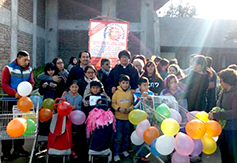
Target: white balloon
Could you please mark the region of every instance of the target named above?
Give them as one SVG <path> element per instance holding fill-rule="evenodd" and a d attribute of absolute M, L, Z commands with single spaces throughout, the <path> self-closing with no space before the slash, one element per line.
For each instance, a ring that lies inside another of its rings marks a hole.
<path fill-rule="evenodd" d="M 174 146 L 175 138 L 172 136 L 163 135 L 159 137 L 158 138 L 155 145 L 157 152 L 161 154 L 162 155 L 169 155 L 174 150 Z"/>
<path fill-rule="evenodd" d="M 216 143 L 217 141 L 219 137 L 220 136 L 215 136 L 217 137 L 212 137 L 215 141 Z"/>
<path fill-rule="evenodd" d="M 25 81 L 24 81 L 20 83 L 17 88 L 17 91 L 20 96 L 27 96 L 31 93 L 32 89 L 33 89 L 31 84 L 29 82 Z"/>
<path fill-rule="evenodd" d="M 144 140 L 137 136 L 136 131 L 132 131 L 134 132 L 132 133 L 130 139 L 131 137 L 131 141 L 134 145 L 138 145 L 136 146 L 140 145 L 144 143 Z"/>

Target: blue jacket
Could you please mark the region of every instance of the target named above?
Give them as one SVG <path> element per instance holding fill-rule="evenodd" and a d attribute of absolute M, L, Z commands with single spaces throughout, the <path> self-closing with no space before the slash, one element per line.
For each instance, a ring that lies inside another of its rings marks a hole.
<path fill-rule="evenodd" d="M 66 99 L 65 100 L 71 104 L 72 106 L 76 106 L 76 110 L 81 110 L 82 97 L 79 93 L 75 94 L 77 95 L 73 97 L 72 93 L 70 91 L 64 96 L 61 97 Z"/>
<path fill-rule="evenodd" d="M 134 103 L 134 108 L 137 109 L 139 108 L 140 103 L 140 99 L 142 95 L 142 94 L 139 88 L 138 87 L 135 91 L 134 96 L 134 101 L 133 99 Z M 149 90 L 148 91 L 148 95 L 152 95 L 151 96 L 155 94 Z"/>

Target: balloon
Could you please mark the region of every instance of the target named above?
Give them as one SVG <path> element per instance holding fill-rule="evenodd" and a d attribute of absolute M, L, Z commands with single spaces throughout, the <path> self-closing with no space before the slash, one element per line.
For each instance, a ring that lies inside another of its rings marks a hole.
<path fill-rule="evenodd" d="M 202 112 L 198 112 L 196 115 L 196 119 L 198 119 L 204 122 L 207 122 L 208 120 L 208 114 L 204 111 L 200 111 Z"/>
<path fill-rule="evenodd" d="M 215 107 L 211 110 L 213 113 L 220 112 L 225 112 L 225 110 L 220 108 L 221 107 Z M 222 127 L 223 128 L 224 128 L 226 124 L 226 120 L 220 120 L 218 121 Z"/>
<path fill-rule="evenodd" d="M 190 111 L 192 112 L 188 112 L 186 115 L 188 121 L 190 121 L 194 119 L 195 119 L 196 114 L 200 111 Z"/>
<path fill-rule="evenodd" d="M 143 135 L 145 130 L 149 127 L 151 126 L 149 121 L 146 119 L 142 121 L 137 125 L 135 132 L 136 131 L 137 136 L 141 138 L 142 139 L 143 139 Z"/>
<path fill-rule="evenodd" d="M 170 116 L 170 112 L 169 108 L 166 104 L 162 104 L 158 106 L 157 106 L 156 110 L 155 108 L 156 112 L 157 112 L 167 118 L 171 117 Z M 155 118 L 160 122 L 161 122 L 165 119 L 164 118 L 157 114 L 155 114 Z"/>
<path fill-rule="evenodd" d="M 53 111 L 54 101 L 53 99 L 49 98 L 48 98 L 44 100 L 43 103 L 43 108 L 47 108 Z"/>
<path fill-rule="evenodd" d="M 218 140 L 219 136 L 215 136 L 217 137 L 212 137 L 216 143 Z"/>
<path fill-rule="evenodd" d="M 144 140 L 137 136 L 136 131 L 132 131 L 134 132 L 132 133 L 130 139 L 131 137 L 131 141 L 134 145 L 138 146 L 144 143 Z"/>
<path fill-rule="evenodd" d="M 36 117 L 35 112 L 31 111 L 29 112 L 28 112 L 23 115 L 22 114 L 22 118 L 29 119 L 31 119 L 36 123 L 37 118 Z"/>
<path fill-rule="evenodd" d="M 149 127 L 145 130 L 143 134 L 143 138 L 146 144 L 147 143 L 149 145 L 151 145 L 152 141 L 156 138 L 159 137 L 159 132 L 157 128 L 153 126 L 152 126 L 150 127 Z"/>
<path fill-rule="evenodd" d="M 32 85 L 28 82 L 26 81 L 24 81 L 20 83 L 17 87 L 17 91 L 20 96 L 27 96 L 31 93 L 32 89 Z"/>
<path fill-rule="evenodd" d="M 69 115 L 69 119 L 72 123 L 76 125 L 80 125 L 84 123 L 86 118 L 86 115 L 80 110 L 76 110 L 72 111 Z"/>
<path fill-rule="evenodd" d="M 131 123 L 135 125 L 136 125 L 143 120 L 145 120 L 147 118 L 148 114 L 144 111 L 139 109 L 134 109 L 136 110 L 133 110 L 129 113 L 128 118 L 130 122 Z"/>
<path fill-rule="evenodd" d="M 152 55 L 151 58 L 152 61 L 154 61 L 156 57 L 155 55 Z"/>
<path fill-rule="evenodd" d="M 65 101 L 59 103 L 57 108 L 58 114 L 62 116 L 66 116 L 69 115 L 72 110 L 72 105 L 69 103 Z"/>
<path fill-rule="evenodd" d="M 173 136 L 161 135 L 163 136 L 158 137 L 155 145 L 157 152 L 161 154 L 162 155 L 169 155 L 174 149 L 174 140 L 175 140 Z"/>
<path fill-rule="evenodd" d="M 210 120 L 211 121 L 207 121 L 205 124 L 206 132 L 207 135 L 211 137 L 215 137 L 220 135 L 222 131 L 222 128 L 220 124 L 216 121 Z"/>
<path fill-rule="evenodd" d="M 152 154 L 159 157 L 159 156 L 163 156 L 161 154 L 157 152 L 155 145 L 157 140 L 157 138 L 153 140 L 150 146 L 151 152 Z"/>
<path fill-rule="evenodd" d="M 14 138 L 19 137 L 26 131 L 27 123 L 26 124 L 26 119 L 22 118 L 16 118 L 12 120 L 7 124 L 7 128 L 6 129 L 7 133 L 9 136 Z"/>
<path fill-rule="evenodd" d="M 29 136 L 35 134 L 36 129 L 36 125 L 34 121 L 32 119 L 28 119 L 26 120 L 27 124 L 27 127 L 24 133 L 23 132 L 23 136 Z"/>
<path fill-rule="evenodd" d="M 22 111 L 23 112 L 27 112 L 31 110 L 32 107 L 33 109 L 33 104 L 32 100 L 28 97 L 21 97 L 18 101 L 17 103 L 18 109 Z"/>
<path fill-rule="evenodd" d="M 201 140 L 199 139 L 195 139 L 197 140 L 193 139 L 194 145 L 194 149 L 192 153 L 190 154 L 193 156 L 197 156 L 201 154 L 203 149 L 203 145 Z"/>
<path fill-rule="evenodd" d="M 189 136 L 194 139 L 200 139 L 205 135 L 206 129 L 204 123 L 199 120 L 193 120 L 189 121 L 186 125 L 186 131 Z"/>
<path fill-rule="evenodd" d="M 189 156 L 186 156 L 180 155 L 177 151 L 173 153 L 171 160 L 172 163 L 190 163 L 190 159 Z"/>
<path fill-rule="evenodd" d="M 170 109 L 170 114 L 171 112 L 170 117 L 171 118 L 172 118 L 176 120 L 179 124 L 182 122 L 182 118 L 179 112 L 173 109 Z"/>
<path fill-rule="evenodd" d="M 38 103 L 39 103 L 39 106 L 41 106 L 43 102 L 43 100 L 41 96 L 35 95 L 33 95 L 29 97 L 31 98 L 31 99 L 35 108 L 36 108 Z"/>
<path fill-rule="evenodd" d="M 161 124 L 161 130 L 164 134 L 168 136 L 172 136 L 176 135 L 179 131 L 180 127 L 177 121 L 171 118 L 168 118 L 164 120 Z"/>
<path fill-rule="evenodd" d="M 217 148 L 217 145 L 214 139 L 213 138 L 206 135 L 201 139 L 201 140 L 203 144 L 203 153 L 207 154 L 211 154 L 215 152 Z"/>
<path fill-rule="evenodd" d="M 194 148 L 194 143 L 192 139 L 187 135 L 183 133 L 180 132 L 176 135 L 174 145 L 176 150 L 180 155 L 187 156 L 191 154 L 193 152 Z"/>
<path fill-rule="evenodd" d="M 50 120 L 52 117 L 52 111 L 50 109 L 44 108 L 40 110 L 39 113 L 39 120 L 43 122 Z"/>

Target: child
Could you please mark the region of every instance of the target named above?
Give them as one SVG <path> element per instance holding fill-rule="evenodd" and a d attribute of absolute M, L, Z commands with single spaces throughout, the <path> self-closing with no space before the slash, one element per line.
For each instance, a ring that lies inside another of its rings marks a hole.
<path fill-rule="evenodd" d="M 78 80 L 73 80 L 70 85 L 69 89 L 70 91 L 64 96 L 61 97 L 63 98 L 72 105 L 72 110 L 81 110 L 82 96 L 78 93 L 79 87 L 77 81 Z M 74 146 L 76 146 L 75 141 L 73 141 L 77 138 L 75 137 L 77 132 L 82 132 L 80 131 L 79 131 L 77 126 L 72 124 L 72 137 Z M 73 158 L 77 158 L 77 157 L 76 153 L 72 150 L 71 151 L 71 156 L 72 154 Z"/>
<path fill-rule="evenodd" d="M 112 97 L 112 106 L 115 111 L 116 123 L 116 131 L 114 139 L 114 161 L 116 162 L 120 161 L 120 150 L 121 150 L 124 157 L 128 157 L 130 155 L 127 151 L 129 144 L 130 123 L 128 120 L 128 115 L 131 110 L 133 110 L 133 96 L 129 84 L 130 80 L 129 76 L 121 74 L 119 78 L 119 85 L 116 90 Z"/>
<path fill-rule="evenodd" d="M 52 81 L 45 81 L 43 80 L 40 82 L 39 93 L 45 97 L 42 99 L 50 98 L 54 99 L 56 89 L 57 85 L 58 84 Z M 55 72 L 56 68 L 54 63 L 50 62 L 48 63 L 47 63 L 44 69 L 45 76 L 46 75 L 52 76 L 51 77 L 55 75 Z"/>
<path fill-rule="evenodd" d="M 108 100 L 109 102 L 110 100 L 110 99 L 106 94 L 104 91 L 102 83 L 98 80 L 94 80 L 96 81 L 92 81 L 89 85 L 90 85 L 90 93 L 85 97 L 84 98 L 83 103 L 85 107 L 86 116 L 87 115 L 88 115 L 90 111 L 94 109 L 96 106 L 96 101 L 99 99 L 103 98 Z"/>

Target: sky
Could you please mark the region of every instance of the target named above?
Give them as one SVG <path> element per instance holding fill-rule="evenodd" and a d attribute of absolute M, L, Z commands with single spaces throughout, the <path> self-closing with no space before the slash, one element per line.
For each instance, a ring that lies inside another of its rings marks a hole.
<path fill-rule="evenodd" d="M 237 21 L 237 0 L 182 0 L 184 3 L 187 2 L 197 7 L 197 16 L 194 16 L 198 18 L 213 19 L 236 19 Z M 157 13 L 160 11 L 166 11 L 168 8 L 170 4 L 170 1 L 160 9 Z M 171 0 L 174 2 L 178 2 L 181 0 Z M 158 16 L 163 16 L 159 14 L 158 14 Z"/>

